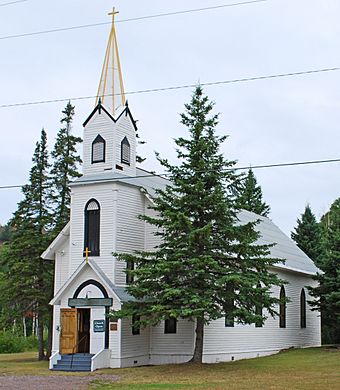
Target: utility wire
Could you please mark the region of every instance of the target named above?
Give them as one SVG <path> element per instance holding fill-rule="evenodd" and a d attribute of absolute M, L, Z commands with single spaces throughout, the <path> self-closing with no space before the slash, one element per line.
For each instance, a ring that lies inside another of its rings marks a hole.
<path fill-rule="evenodd" d="M 336 159 L 316 160 L 298 162 L 282 163 L 271 164 L 250 166 L 227 168 L 223 171 L 233 171 L 255 169 L 271 168 L 282 167 L 295 166 L 308 165 L 319 164 L 340 162 L 340 158 Z M 146 178 L 153 177 L 157 177 L 164 178 L 172 174 L 166 173 L 157 174 L 155 173 L 150 173 L 150 174 L 135 176 L 126 176 L 109 179 L 111 181 L 118 181 L 136 179 Z M 0 186 L 0 189 L 5 189 L 20 188 L 24 185 L 9 185 L 7 186 Z M 101 182 L 109 180 L 107 179 L 99 179 L 95 180 L 91 179 L 92 180 L 85 180 L 81 181 L 81 184 L 88 182 Z"/>
<path fill-rule="evenodd" d="M 9 2 L 0 4 L 0 7 L 6 6 L 18 3 L 26 2 L 29 0 L 16 0 L 18 1 L 13 1 Z"/>
<path fill-rule="evenodd" d="M 157 14 L 131 18 L 127 19 L 118 19 L 115 23 L 120 23 L 136 21 L 157 18 L 177 15 L 197 12 L 201 12 L 211 10 L 238 6 L 247 5 L 255 3 L 267 2 L 269 0 L 254 0 L 250 1 L 247 1 L 225 4 L 208 7 L 178 11 Z M 0 37 L 0 40 L 10 39 L 37 35 L 53 33 L 72 30 L 94 27 L 111 24 L 111 20 L 110 22 L 103 22 L 81 25 L 53 29 L 34 32 L 23 33 L 21 34 L 9 35 Z M 21 0 L 15 2 L 29 1 L 27 0 Z M 11 3 L 7 3 L 6 5 Z"/>
<path fill-rule="evenodd" d="M 228 84 L 261 80 L 295 76 L 336 71 L 340 70 L 340 67 L 335 67 L 331 68 L 326 68 L 295 72 L 276 74 L 243 78 L 226 80 L 202 83 L 199 84 L 202 86 L 208 86 Z M 95 94 L 90 96 L 80 96 L 76 97 L 55 99 L 26 102 L 4 104 L 0 105 L 0 108 L 7 108 L 20 106 L 24 106 L 45 104 L 69 101 L 82 100 L 92 99 L 97 97 Z M 186 85 L 173 86 L 158 88 L 148 89 L 125 92 L 125 95 L 130 95 L 175 90 L 193 88 L 198 84 L 188 84 Z M 106 94 L 103 96 L 117 96 L 122 94 L 120 92 L 115 94 Z"/>

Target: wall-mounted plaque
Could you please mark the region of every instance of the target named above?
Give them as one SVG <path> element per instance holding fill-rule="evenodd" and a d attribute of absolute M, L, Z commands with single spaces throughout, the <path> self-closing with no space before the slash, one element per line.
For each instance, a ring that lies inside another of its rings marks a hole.
<path fill-rule="evenodd" d="M 93 322 L 93 326 L 94 332 L 104 332 L 105 330 L 105 320 L 94 320 Z"/>

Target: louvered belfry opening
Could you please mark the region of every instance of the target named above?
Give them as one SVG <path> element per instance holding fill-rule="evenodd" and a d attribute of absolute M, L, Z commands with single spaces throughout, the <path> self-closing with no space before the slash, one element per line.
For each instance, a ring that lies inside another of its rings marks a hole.
<path fill-rule="evenodd" d="M 86 248 L 88 248 L 90 256 L 100 256 L 100 208 L 99 204 L 96 200 L 92 199 L 87 204 L 85 208 L 85 221 L 84 244 L 84 257 Z"/>
<path fill-rule="evenodd" d="M 130 144 L 126 136 L 124 138 L 121 143 L 121 162 L 125 164 L 130 165 Z"/>
<path fill-rule="evenodd" d="M 92 163 L 106 162 L 105 161 L 105 140 L 99 135 L 97 135 L 97 136 L 93 142 L 92 145 Z"/>

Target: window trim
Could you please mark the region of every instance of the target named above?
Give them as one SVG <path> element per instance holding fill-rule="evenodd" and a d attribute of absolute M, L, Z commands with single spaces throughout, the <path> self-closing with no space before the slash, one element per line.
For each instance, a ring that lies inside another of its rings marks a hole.
<path fill-rule="evenodd" d="M 130 165 L 131 159 L 131 149 L 130 144 L 127 137 L 125 136 L 121 142 L 121 163 L 128 165 Z M 128 160 L 127 160 L 123 158 L 124 154 L 123 155 L 123 150 L 125 146 L 127 146 L 129 151 L 129 155 Z"/>
<path fill-rule="evenodd" d="M 98 209 L 95 211 L 98 211 L 98 232 L 96 232 L 96 236 L 98 237 L 98 251 L 90 253 L 91 258 L 92 257 L 96 257 L 100 256 L 100 219 L 101 210 L 99 202 L 96 199 L 92 198 L 86 204 L 84 210 L 84 246 L 83 257 L 85 257 L 86 256 L 85 251 L 87 247 L 90 249 L 89 246 L 89 219 L 88 212 L 92 210 L 88 210 L 88 206 L 93 202 L 97 203 Z"/>
<path fill-rule="evenodd" d="M 164 334 L 176 334 L 177 332 L 177 319 L 174 317 L 170 317 L 164 320 Z"/>
<path fill-rule="evenodd" d="M 126 285 L 130 285 L 132 284 L 134 280 L 134 276 L 132 275 L 128 272 L 129 270 L 133 271 L 134 269 L 134 262 L 132 260 L 128 260 L 127 262 L 126 260 Z"/>
<path fill-rule="evenodd" d="M 307 307 L 306 296 L 304 288 L 301 289 L 300 298 L 300 328 L 304 329 L 305 328 L 307 327 L 307 320 L 306 322 L 307 316 Z"/>
<path fill-rule="evenodd" d="M 105 162 L 106 152 L 106 142 L 103 137 L 99 134 L 98 134 L 92 143 L 91 154 L 91 164 L 102 163 L 100 162 Z M 98 160 L 94 160 L 94 156 L 93 149 L 95 144 L 99 144 L 97 143 L 102 143 L 103 145 L 103 154 L 102 159 Z"/>
<path fill-rule="evenodd" d="M 286 302 L 280 302 L 279 307 L 279 327 L 282 328 L 286 328 Z M 286 294 L 284 286 L 281 286 L 280 293 L 280 300 L 282 300 L 286 298 Z"/>
<path fill-rule="evenodd" d="M 140 325 L 136 325 L 136 322 L 141 320 L 139 315 L 133 315 L 132 317 L 132 321 L 131 325 L 132 329 L 132 335 L 140 335 Z"/>

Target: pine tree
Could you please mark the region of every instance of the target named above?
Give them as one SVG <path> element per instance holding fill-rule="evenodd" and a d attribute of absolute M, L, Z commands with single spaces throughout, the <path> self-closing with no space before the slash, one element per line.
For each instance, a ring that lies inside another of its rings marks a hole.
<path fill-rule="evenodd" d="M 49 192 L 50 184 L 48 174 L 49 166 L 48 162 L 47 141 L 46 133 L 43 128 L 41 135 L 41 140 L 37 142 L 32 161 L 33 165 L 30 171 L 29 183 L 22 188 L 24 199 L 18 204 L 18 208 L 10 222 L 12 230 L 12 236 L 10 242 L 3 246 L 1 253 L 0 263 L 6 270 L 5 290 L 9 298 L 8 305 L 13 305 L 22 312 L 33 303 L 37 306 L 38 325 L 39 359 L 44 359 L 43 331 L 45 323 L 49 321 L 51 310 L 48 303 L 52 296 L 53 288 L 53 263 L 42 260 L 40 256 L 47 246 L 51 238 L 49 231 L 51 224 L 51 216 L 49 202 Z"/>
<path fill-rule="evenodd" d="M 58 234 L 59 232 L 69 220 L 70 208 L 70 193 L 69 182 L 82 175 L 78 171 L 78 165 L 82 162 L 80 157 L 77 153 L 76 147 L 82 140 L 81 138 L 73 136 L 71 133 L 74 113 L 74 107 L 69 101 L 62 113 L 63 115 L 60 121 L 62 125 L 57 135 L 57 138 L 51 155 L 54 161 L 51 171 L 51 179 L 53 191 L 52 198 L 55 208 L 55 219 L 54 217 L 55 234 Z"/>
<path fill-rule="evenodd" d="M 291 232 L 291 237 L 296 243 L 301 250 L 305 252 L 308 257 L 314 261 L 317 266 L 321 265 L 323 251 L 321 229 L 308 203 L 300 219 L 297 219 L 297 225 L 295 228 L 295 232 Z"/>
<path fill-rule="evenodd" d="M 318 263 L 319 267 L 323 273 L 317 273 L 316 280 L 320 283 L 317 287 L 310 289 L 310 293 L 315 299 L 311 304 L 316 309 L 321 311 L 324 339 L 329 342 L 340 343 L 340 197 L 332 205 L 329 212 L 322 218 L 323 236 L 325 252 L 322 259 Z"/>
<path fill-rule="evenodd" d="M 238 204 L 239 208 L 246 210 L 251 211 L 259 215 L 268 216 L 270 210 L 270 206 L 266 204 L 263 200 L 262 189 L 257 183 L 257 181 L 252 169 L 249 169 L 247 175 L 241 183 L 237 190 Z"/>
<path fill-rule="evenodd" d="M 180 165 L 171 165 L 169 161 L 158 156 L 159 161 L 169 174 L 170 185 L 164 190 L 159 190 L 153 207 L 159 217 L 141 217 L 146 221 L 156 227 L 162 239 L 160 246 L 153 252 L 137 252 L 133 254 L 118 254 L 119 259 L 135 263 L 135 269 L 128 272 L 134 277 L 134 282 L 128 286 L 128 291 L 136 298 L 136 302 L 126 302 L 120 312 L 112 315 L 125 316 L 136 315 L 142 325 L 153 325 L 164 319 L 171 318 L 184 318 L 196 321 L 196 334 L 195 349 L 192 361 L 201 363 L 203 345 L 204 325 L 227 314 L 242 323 L 264 322 L 264 317 L 255 309 L 260 305 L 268 310 L 270 315 L 276 315 L 274 307 L 279 301 L 270 294 L 270 287 L 283 283 L 276 274 L 268 272 L 268 267 L 273 265 L 278 261 L 268 256 L 269 246 L 254 244 L 260 235 L 255 231 L 256 222 L 243 225 L 237 224 L 237 203 L 231 191 L 239 179 L 231 169 L 236 162 L 225 160 L 219 149 L 226 137 L 220 137 L 215 134 L 215 128 L 218 122 L 218 116 L 210 114 L 214 105 L 203 95 L 202 88 L 198 85 L 189 104 L 185 105 L 186 111 L 181 116 L 181 123 L 190 131 L 187 139 L 181 137 L 175 140 Z"/>

